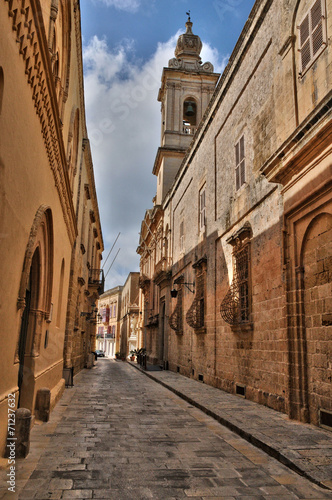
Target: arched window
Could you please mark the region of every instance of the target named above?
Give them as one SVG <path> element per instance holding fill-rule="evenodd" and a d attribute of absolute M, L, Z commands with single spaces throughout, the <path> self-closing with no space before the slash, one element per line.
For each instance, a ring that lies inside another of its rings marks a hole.
<path fill-rule="evenodd" d="M 188 98 L 184 101 L 183 106 L 183 133 L 188 134 L 192 134 L 195 132 L 197 123 L 197 106 L 196 102 L 194 98 Z"/>

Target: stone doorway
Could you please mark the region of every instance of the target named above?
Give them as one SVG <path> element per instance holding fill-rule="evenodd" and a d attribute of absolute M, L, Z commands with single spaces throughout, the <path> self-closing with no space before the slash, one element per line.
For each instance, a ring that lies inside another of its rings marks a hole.
<path fill-rule="evenodd" d="M 319 412 L 323 410 L 332 411 L 332 242 L 332 218 L 330 214 L 325 213 L 316 217 L 309 226 L 304 239 L 302 248 L 303 292 L 304 320 L 307 366 L 304 366 L 307 381 L 306 386 L 309 411 L 309 421 L 315 425 L 319 425 Z"/>
<path fill-rule="evenodd" d="M 30 407 L 30 402 L 34 389 L 34 376 L 31 364 L 27 358 L 30 358 L 33 346 L 33 334 L 36 327 L 37 313 L 37 309 L 39 297 L 39 279 L 40 257 L 38 248 L 34 253 L 31 264 L 28 282 L 25 297 L 25 308 L 22 315 L 20 333 L 18 347 L 19 369 L 18 376 L 18 384 L 19 392 L 18 407 Z"/>

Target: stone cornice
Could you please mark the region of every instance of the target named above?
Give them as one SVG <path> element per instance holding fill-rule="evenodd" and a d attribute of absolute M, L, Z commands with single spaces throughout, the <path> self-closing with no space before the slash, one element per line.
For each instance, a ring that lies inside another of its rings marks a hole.
<path fill-rule="evenodd" d="M 42 134 L 47 154 L 62 208 L 63 215 L 71 244 L 73 244 L 77 233 L 77 229 L 68 174 L 66 168 L 67 164 L 61 129 L 58 106 L 45 28 L 41 15 L 42 9 L 39 0 L 27 0 L 24 5 L 18 0 L 14 0 L 10 2 L 6 2 L 8 6 L 8 15 L 11 20 L 13 33 L 16 37 L 17 47 L 23 61 L 22 68 L 27 77 L 27 81 L 31 88 L 36 113 L 40 121 Z"/>
<path fill-rule="evenodd" d="M 296 175 L 304 169 L 316 158 L 331 144 L 332 124 L 332 91 L 331 90 L 323 100 L 295 130 L 270 158 L 264 164 L 260 169 L 261 173 L 271 182 L 277 182 L 284 186 Z"/>
<path fill-rule="evenodd" d="M 213 83 L 215 85 L 220 77 L 220 73 L 206 72 L 188 72 L 182 69 L 164 67 L 163 70 L 161 80 L 161 86 L 159 90 L 157 99 L 159 102 L 163 102 L 165 91 L 172 88 L 176 89 L 176 84 L 178 84 L 181 77 L 181 81 L 186 81 L 190 82 L 192 80 L 192 76 L 195 75 L 196 80 L 198 73 L 201 77 L 201 82 L 205 84 L 209 82 Z M 178 89 L 181 90 L 181 84 Z"/>
<path fill-rule="evenodd" d="M 153 168 L 152 172 L 154 175 L 158 175 L 160 166 L 163 158 L 168 157 L 173 157 L 171 158 L 178 157 L 184 157 L 186 150 L 186 148 L 173 147 L 169 147 L 163 146 L 158 148 Z"/>

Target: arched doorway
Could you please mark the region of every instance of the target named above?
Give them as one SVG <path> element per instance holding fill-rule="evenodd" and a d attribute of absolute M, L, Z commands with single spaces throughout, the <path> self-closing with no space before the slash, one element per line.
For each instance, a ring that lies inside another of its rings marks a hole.
<path fill-rule="evenodd" d="M 18 349 L 19 366 L 18 379 L 19 396 L 18 403 L 18 407 L 22 406 L 22 401 L 26 402 L 29 398 L 29 394 L 33 393 L 34 378 L 31 369 L 26 362 L 26 356 L 28 357 L 32 349 L 33 333 L 35 328 L 36 314 L 38 304 L 39 292 L 39 272 L 40 260 L 39 249 L 36 249 L 33 256 L 30 270 L 28 283 L 25 295 L 25 308 L 22 315 Z"/>
<path fill-rule="evenodd" d="M 309 421 L 315 425 L 319 425 L 319 415 L 321 411 L 332 412 L 332 385 L 331 381 L 332 371 L 332 316 L 331 312 L 332 292 L 332 215 L 324 213 L 313 219 L 308 228 L 304 238 L 301 255 L 303 274 L 303 293 L 305 340 L 306 362 L 303 367 L 306 380 L 306 387 L 309 410 Z"/>
<path fill-rule="evenodd" d="M 46 331 L 45 322 L 49 319 L 51 308 L 51 303 L 53 276 L 53 227 L 51 210 L 45 206 L 41 206 L 37 212 L 32 226 L 25 254 L 18 299 L 18 307 L 22 312 L 18 335 L 15 357 L 15 361 L 18 365 L 19 406 L 33 410 L 35 393 L 36 359 L 40 354 L 42 333 Z"/>

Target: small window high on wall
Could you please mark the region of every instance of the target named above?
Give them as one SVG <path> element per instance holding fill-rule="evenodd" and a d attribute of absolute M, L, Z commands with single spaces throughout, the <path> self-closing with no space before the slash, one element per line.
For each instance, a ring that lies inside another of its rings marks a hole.
<path fill-rule="evenodd" d="M 180 231 L 179 235 L 180 239 L 180 250 L 181 252 L 184 251 L 184 220 L 182 220 L 180 224 Z"/>
<path fill-rule="evenodd" d="M 326 44 L 325 7 L 324 0 L 316 0 L 312 5 L 298 27 L 300 61 L 301 75 L 308 69 L 324 48 Z"/>
<path fill-rule="evenodd" d="M 205 184 L 200 191 L 199 194 L 199 224 L 200 232 L 202 232 L 205 230 L 206 222 L 206 193 Z"/>
<path fill-rule="evenodd" d="M 244 136 L 242 136 L 235 146 L 235 153 L 236 165 L 235 169 L 236 179 L 236 190 L 240 189 L 240 188 L 245 182 L 245 153 Z"/>

